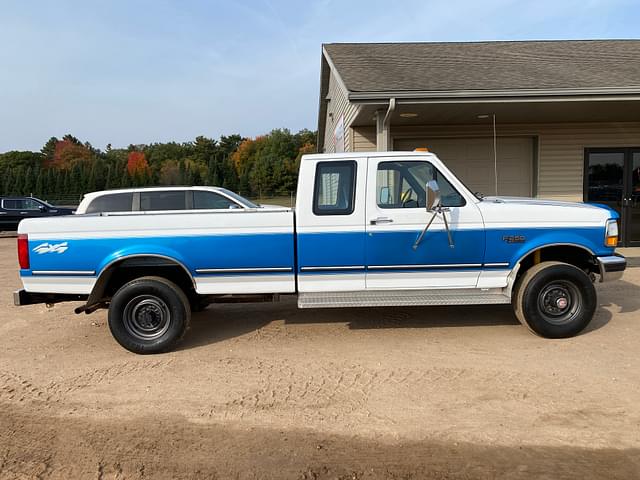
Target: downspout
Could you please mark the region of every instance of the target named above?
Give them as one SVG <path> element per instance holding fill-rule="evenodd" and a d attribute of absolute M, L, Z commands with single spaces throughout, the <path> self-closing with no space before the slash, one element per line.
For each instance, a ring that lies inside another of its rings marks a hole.
<path fill-rule="evenodd" d="M 383 118 L 382 117 L 382 110 L 377 111 L 377 151 L 389 151 L 391 146 L 390 124 L 391 118 L 396 106 L 396 99 L 394 97 L 389 99 L 389 103 L 388 108 Z"/>
<path fill-rule="evenodd" d="M 394 112 L 396 105 L 396 99 L 394 98 L 390 98 L 389 103 L 389 105 L 385 116 L 383 122 L 385 128 L 388 128 L 390 123 L 391 118 L 391 114 Z"/>

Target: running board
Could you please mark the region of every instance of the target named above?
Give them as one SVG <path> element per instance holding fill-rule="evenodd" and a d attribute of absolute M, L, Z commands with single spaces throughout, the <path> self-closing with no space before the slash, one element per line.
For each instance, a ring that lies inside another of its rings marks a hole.
<path fill-rule="evenodd" d="M 473 289 L 449 289 L 445 290 L 376 290 L 341 292 L 316 292 L 298 293 L 298 308 L 363 307 L 405 306 L 469 305 L 506 304 L 512 303 L 510 297 L 504 293 L 502 289 L 491 289 L 487 290 Z"/>

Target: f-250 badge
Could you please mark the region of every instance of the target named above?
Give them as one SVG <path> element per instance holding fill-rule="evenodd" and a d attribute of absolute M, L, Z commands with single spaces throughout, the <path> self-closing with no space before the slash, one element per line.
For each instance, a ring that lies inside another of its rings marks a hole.
<path fill-rule="evenodd" d="M 513 243 L 524 243 L 526 239 L 524 235 L 506 235 L 501 238 L 504 242 L 512 244 Z"/>

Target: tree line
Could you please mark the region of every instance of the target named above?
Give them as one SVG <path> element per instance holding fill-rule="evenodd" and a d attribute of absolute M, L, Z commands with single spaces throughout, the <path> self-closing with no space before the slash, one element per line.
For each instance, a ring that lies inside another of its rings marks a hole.
<path fill-rule="evenodd" d="M 132 145 L 126 148 L 111 148 L 111 144 L 103 151 L 69 134 L 60 139 L 53 137 L 47 141 L 39 152 L 25 151 L 12 151 L 0 154 L 0 195 L 30 195 L 49 200 L 78 197 L 87 192 L 108 189 L 163 185 L 203 185 L 222 186 L 249 197 L 288 195 L 295 190 L 300 156 L 316 151 L 316 133 L 308 130 L 292 133 L 286 129 L 275 129 L 266 135 L 253 138 L 244 138 L 239 135 L 222 136 L 217 140 L 201 136 L 196 137 L 194 141 L 179 143 L 175 142 Z"/>

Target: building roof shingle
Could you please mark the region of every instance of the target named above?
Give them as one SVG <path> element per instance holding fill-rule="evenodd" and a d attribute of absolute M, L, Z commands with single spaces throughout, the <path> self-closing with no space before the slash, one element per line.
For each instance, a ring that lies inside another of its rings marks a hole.
<path fill-rule="evenodd" d="M 511 41 L 444 43 L 346 43 L 324 44 L 325 49 L 349 92 L 443 91 L 477 90 L 582 89 L 640 87 L 640 40 L 565 40 L 559 41 Z"/>

